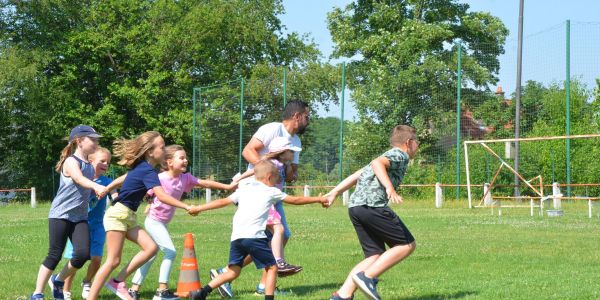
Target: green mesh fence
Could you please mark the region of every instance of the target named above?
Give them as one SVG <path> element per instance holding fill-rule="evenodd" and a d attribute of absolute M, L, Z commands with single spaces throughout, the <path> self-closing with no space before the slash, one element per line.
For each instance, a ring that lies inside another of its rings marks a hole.
<path fill-rule="evenodd" d="M 381 66 L 393 76 L 373 82 L 369 88 L 377 91 L 378 85 L 387 87 L 387 94 L 371 94 L 354 75 L 354 64 L 349 64 L 344 78 L 341 66 L 334 66 L 333 78 L 308 79 L 310 72 L 281 67 L 268 70 L 250 79 L 239 79 L 223 84 L 194 89 L 195 121 L 193 172 L 198 176 L 226 182 L 247 164 L 240 156 L 241 150 L 258 127 L 269 122 L 280 121 L 282 108 L 288 99 L 302 99 L 312 104 L 311 124 L 307 133 L 302 136 L 303 148 L 298 185 L 332 185 L 340 181 L 340 167 L 342 178 L 363 166 L 388 147 L 387 134 L 395 124 L 407 123 L 417 128 L 421 147 L 404 180 L 405 184 L 432 184 L 436 182 L 452 185 L 466 185 L 463 141 L 474 140 L 511 138 L 515 136 L 515 101 L 517 40 L 510 40 L 503 46 L 461 40 L 443 47 L 448 54 L 445 64 L 425 68 Z M 557 136 L 597 133 L 600 115 L 598 81 L 600 38 L 600 23 L 563 23 L 524 38 L 520 119 L 520 137 Z M 519 171 L 527 179 L 540 175 L 545 183 L 583 184 L 597 182 L 593 174 L 598 174 L 593 163 L 598 157 L 598 138 L 519 143 Z M 480 184 L 491 181 L 497 170 L 499 161 L 480 147 L 470 147 L 471 183 Z M 361 101 L 369 97 L 376 97 L 380 103 L 376 113 L 397 116 L 392 125 L 372 117 Z M 515 163 L 514 143 L 494 143 L 489 146 L 511 166 Z M 496 181 L 499 193 L 510 195 L 514 192 L 515 179 L 513 173 L 502 171 Z M 344 117 L 343 143 L 340 142 L 342 112 L 340 108 L 343 80 L 348 82 L 345 91 L 345 105 L 355 107 L 357 112 Z M 433 188 L 405 187 L 402 193 L 422 197 L 431 197 Z M 577 195 L 592 195 L 600 192 L 593 187 L 573 186 L 564 191 Z M 447 187 L 444 191 L 446 197 L 466 198 L 466 189 L 462 187 Z M 316 85 L 315 82 L 329 81 L 335 90 Z M 530 194 L 529 189 L 522 184 L 517 191 L 524 195 Z M 427 78 L 420 82 L 411 78 Z M 507 148 L 513 155 L 507 157 Z M 501 55 L 488 55 L 498 51 Z M 340 165 L 340 150 L 343 158 Z"/>

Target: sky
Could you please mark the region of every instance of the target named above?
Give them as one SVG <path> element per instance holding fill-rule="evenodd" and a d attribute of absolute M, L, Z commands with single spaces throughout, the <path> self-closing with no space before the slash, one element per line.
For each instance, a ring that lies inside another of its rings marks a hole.
<path fill-rule="evenodd" d="M 523 58 L 523 81 L 531 79 L 548 83 L 565 80 L 565 58 L 566 20 L 571 19 L 571 76 L 581 76 L 583 81 L 591 87 L 600 67 L 600 40 L 600 0 L 524 0 L 524 24 L 523 33 L 524 37 Z M 353 1 L 343 0 L 284 0 L 285 14 L 280 17 L 287 30 L 307 34 L 316 43 L 327 60 L 334 47 L 326 22 L 327 13 L 334 7 L 342 7 Z M 499 58 L 501 67 L 499 77 L 499 83 L 508 94 L 512 92 L 516 83 L 516 64 L 519 0 L 458 0 L 462 3 L 469 3 L 471 11 L 484 11 L 500 18 L 510 32 L 505 47 L 506 53 Z M 345 111 L 346 117 L 352 118 L 356 113 L 353 107 L 347 104 Z M 319 115 L 332 115 L 320 109 Z M 340 109 L 333 107 L 332 112 Z M 341 60 L 333 60 L 334 64 Z M 346 93 L 347 100 L 350 93 Z"/>

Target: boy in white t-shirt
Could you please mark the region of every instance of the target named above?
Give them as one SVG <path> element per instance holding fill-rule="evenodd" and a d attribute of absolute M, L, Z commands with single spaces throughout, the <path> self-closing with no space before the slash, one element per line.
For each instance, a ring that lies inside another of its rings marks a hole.
<path fill-rule="evenodd" d="M 193 208 L 195 213 L 223 207 L 233 203 L 239 205 L 234 217 L 230 248 L 230 254 L 227 272 L 223 273 L 216 277 L 200 290 L 192 291 L 188 299 L 206 299 L 207 295 L 222 284 L 229 282 L 239 277 L 243 264 L 243 259 L 250 254 L 258 270 L 264 268 L 267 273 L 267 279 L 265 293 L 265 299 L 274 299 L 274 293 L 277 274 L 277 264 L 270 248 L 268 239 L 265 232 L 269 210 L 272 205 L 282 201 L 286 203 L 298 205 L 313 203 L 321 203 L 324 207 L 328 207 L 327 199 L 323 197 L 311 197 L 289 196 L 275 187 L 276 183 L 280 181 L 280 175 L 274 164 L 268 161 L 261 161 L 254 166 L 255 174 L 255 180 L 249 180 L 238 188 L 236 192 L 226 198 L 218 200 Z"/>

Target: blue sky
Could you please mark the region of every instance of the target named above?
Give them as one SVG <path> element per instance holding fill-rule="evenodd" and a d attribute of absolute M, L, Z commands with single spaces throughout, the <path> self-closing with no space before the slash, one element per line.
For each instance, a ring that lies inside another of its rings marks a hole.
<path fill-rule="evenodd" d="M 523 80 L 532 79 L 547 83 L 564 80 L 565 74 L 565 20 L 571 19 L 571 65 L 572 75 L 580 75 L 586 83 L 591 86 L 600 69 L 600 59 L 596 58 L 600 52 L 600 0 L 525 0 L 524 15 L 524 31 L 525 41 L 523 57 Z M 283 0 L 286 13 L 280 17 L 284 25 L 291 31 L 309 34 L 327 59 L 330 55 L 334 46 L 326 24 L 327 13 L 334 7 L 342 7 L 351 2 L 347 0 Z M 468 3 L 473 11 L 486 11 L 500 18 L 511 32 L 505 46 L 506 54 L 501 57 L 500 85 L 508 92 L 512 92 L 516 83 L 515 74 L 519 0 L 461 0 L 462 3 Z M 346 116 L 353 116 L 356 112 L 348 105 L 346 111 Z M 596 22 L 590 24 L 584 22 Z"/>

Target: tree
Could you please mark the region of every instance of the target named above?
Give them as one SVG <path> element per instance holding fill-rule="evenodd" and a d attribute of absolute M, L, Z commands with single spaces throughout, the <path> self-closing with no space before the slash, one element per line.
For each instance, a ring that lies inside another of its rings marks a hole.
<path fill-rule="evenodd" d="M 496 83 L 499 66 L 497 56 L 503 52 L 503 45 L 508 31 L 498 18 L 483 12 L 468 12 L 469 6 L 453 0 L 427 1 L 410 0 L 406 1 L 380 1 L 358 0 L 343 8 L 337 8 L 328 14 L 328 26 L 335 43 L 334 58 L 344 57 L 353 59 L 349 66 L 348 84 L 359 115 L 360 121 L 349 134 L 350 156 L 364 160 L 373 157 L 380 148 L 369 143 L 384 141 L 390 129 L 397 124 L 413 124 L 419 131 L 424 149 L 434 147 L 440 137 L 450 135 L 452 120 L 448 113 L 456 109 L 457 47 L 462 47 L 463 90 L 472 90 L 472 95 L 488 90 L 488 85 Z"/>
<path fill-rule="evenodd" d="M 44 198 L 52 194 L 48 178 L 52 176 L 51 167 L 65 143 L 62 139 L 74 125 L 82 123 L 96 127 L 104 137 L 100 144 L 110 146 L 115 138 L 132 136 L 148 130 L 157 130 L 163 134 L 168 143 L 179 143 L 191 151 L 192 129 L 192 88 L 243 77 L 259 80 L 279 71 L 283 65 L 288 67 L 301 87 L 294 94 L 313 102 L 335 101 L 335 85 L 329 80 L 317 82 L 318 78 L 329 78 L 334 69 L 319 62 L 320 55 L 314 44 L 295 33 L 285 34 L 278 16 L 284 11 L 280 0 L 234 1 L 127 1 L 123 0 L 87 1 L 40 0 L 35 1 L 0 0 L 0 59 L 7 64 L 0 65 L 0 107 L 9 109 L 2 112 L 2 128 L 13 133 L 2 135 L 0 164 L 5 168 L 24 171 L 28 174 L 10 179 L 24 186 L 38 185 Z M 282 104 L 266 101 L 272 94 L 266 92 L 256 95 L 246 103 L 249 121 L 259 116 L 272 116 Z M 209 118 L 222 126 L 235 127 L 239 122 L 238 111 L 224 110 Z M 220 143 L 230 144 L 230 137 L 224 136 Z"/>

